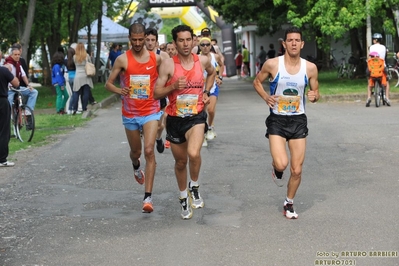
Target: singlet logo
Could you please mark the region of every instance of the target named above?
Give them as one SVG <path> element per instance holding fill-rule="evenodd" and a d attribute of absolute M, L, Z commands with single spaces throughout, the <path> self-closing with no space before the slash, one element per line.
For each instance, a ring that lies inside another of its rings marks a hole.
<path fill-rule="evenodd" d="M 299 94 L 297 89 L 293 88 L 288 88 L 284 90 L 282 94 L 286 96 L 297 96 Z"/>
<path fill-rule="evenodd" d="M 187 88 L 194 88 L 199 89 L 197 88 L 203 89 L 203 82 L 198 81 L 194 81 L 191 80 L 187 81 Z"/>
<path fill-rule="evenodd" d="M 153 66 L 146 67 L 147 70 L 149 70 L 153 68 L 155 66 Z"/>

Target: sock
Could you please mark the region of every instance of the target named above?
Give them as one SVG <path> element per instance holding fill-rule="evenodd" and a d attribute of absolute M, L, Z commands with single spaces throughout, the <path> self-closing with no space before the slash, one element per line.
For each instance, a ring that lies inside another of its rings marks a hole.
<path fill-rule="evenodd" d="M 283 173 L 284 172 L 281 172 L 277 171 L 274 167 L 274 170 L 275 174 L 278 179 L 282 179 Z"/>
<path fill-rule="evenodd" d="M 152 193 L 146 192 L 145 191 L 144 199 L 143 199 L 144 201 L 147 197 L 151 197 Z"/>
<path fill-rule="evenodd" d="M 162 138 L 156 138 L 157 142 L 158 141 L 162 140 Z"/>
<path fill-rule="evenodd" d="M 191 180 L 189 184 L 189 186 L 190 188 L 194 186 L 199 186 L 199 185 L 198 181 L 195 181 Z"/>
<path fill-rule="evenodd" d="M 288 196 L 285 200 L 284 205 L 289 204 L 293 204 L 293 199 L 289 199 Z"/>
<path fill-rule="evenodd" d="M 185 191 L 180 191 L 180 198 L 187 198 L 188 194 L 187 195 L 187 190 L 183 190 Z"/>
<path fill-rule="evenodd" d="M 138 165 L 136 165 L 138 166 L 134 165 L 134 163 L 132 163 L 133 165 L 134 170 L 135 170 L 139 169 L 140 165 L 140 161 L 138 159 Z"/>

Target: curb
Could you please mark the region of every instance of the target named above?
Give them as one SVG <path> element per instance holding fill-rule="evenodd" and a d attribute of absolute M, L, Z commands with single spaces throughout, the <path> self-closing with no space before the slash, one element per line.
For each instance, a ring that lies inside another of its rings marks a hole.
<path fill-rule="evenodd" d="M 114 94 L 106 98 L 94 106 L 94 107 L 84 114 L 83 113 L 82 118 L 86 118 L 90 117 L 99 109 L 105 108 L 116 102 L 120 99 L 120 96 L 118 94 Z"/>

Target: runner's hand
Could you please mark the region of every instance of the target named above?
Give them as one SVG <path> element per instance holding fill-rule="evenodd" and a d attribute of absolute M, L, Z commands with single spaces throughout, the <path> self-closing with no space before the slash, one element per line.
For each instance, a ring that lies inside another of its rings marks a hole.
<path fill-rule="evenodd" d="M 278 101 L 278 96 L 276 95 L 269 95 L 266 100 L 267 105 L 271 108 L 274 108 L 274 106 Z"/>

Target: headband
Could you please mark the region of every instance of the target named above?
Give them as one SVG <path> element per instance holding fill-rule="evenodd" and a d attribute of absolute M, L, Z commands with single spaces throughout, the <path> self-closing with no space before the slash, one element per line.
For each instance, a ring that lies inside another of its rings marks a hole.
<path fill-rule="evenodd" d="M 200 39 L 200 43 L 201 43 L 206 40 L 210 42 L 211 42 L 211 39 L 207 37 L 204 37 Z"/>

